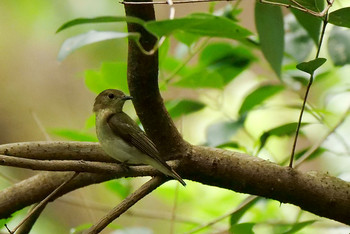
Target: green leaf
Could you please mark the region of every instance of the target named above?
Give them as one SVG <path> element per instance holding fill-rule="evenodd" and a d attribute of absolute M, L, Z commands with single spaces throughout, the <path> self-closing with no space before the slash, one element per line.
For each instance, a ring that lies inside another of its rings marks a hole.
<path fill-rule="evenodd" d="M 260 145 L 259 150 L 263 148 L 265 145 L 269 137 L 274 136 L 278 136 L 278 137 L 295 134 L 298 123 L 299 122 L 292 122 L 294 123 L 290 123 L 279 126 L 269 130 L 263 133 L 260 137 L 259 142 L 260 140 Z M 301 126 L 304 126 L 308 124 L 309 123 L 301 123 Z"/>
<path fill-rule="evenodd" d="M 175 118 L 190 114 L 198 111 L 204 108 L 205 106 L 205 104 L 204 103 L 192 100 L 182 99 L 184 100 L 175 100 L 167 102 L 166 106 L 167 106 L 169 114 L 170 114 L 172 118 Z"/>
<path fill-rule="evenodd" d="M 239 115 L 242 116 L 246 115 L 247 113 L 255 107 L 261 104 L 267 99 L 276 94 L 284 89 L 284 86 L 280 85 L 273 85 L 270 84 L 266 85 L 260 86 L 247 95 L 242 104 L 239 111 Z"/>
<path fill-rule="evenodd" d="M 91 114 L 85 122 L 85 124 L 84 128 L 87 129 L 87 130 L 95 127 L 95 123 L 96 119 L 95 114 Z"/>
<path fill-rule="evenodd" d="M 253 229 L 256 223 L 239 223 L 241 224 L 237 224 L 230 227 L 229 231 L 233 234 L 254 234 Z"/>
<path fill-rule="evenodd" d="M 230 148 L 239 149 L 241 147 L 239 143 L 237 142 L 226 142 L 228 143 L 224 143 L 216 146 L 216 148 Z"/>
<path fill-rule="evenodd" d="M 244 119 L 240 119 L 240 120 L 233 122 L 226 122 L 216 123 L 208 127 L 206 135 L 207 141 L 207 145 L 210 146 L 215 147 L 219 145 L 221 145 L 228 142 L 232 136 L 234 136 L 237 131 L 243 127 Z"/>
<path fill-rule="evenodd" d="M 113 88 L 121 90 L 126 93 L 128 93 L 127 78 L 127 66 L 125 62 L 103 62 L 99 71 L 89 70 L 85 71 L 85 82 L 87 87 L 92 91 L 97 94 L 101 92 L 106 89 Z"/>
<path fill-rule="evenodd" d="M 298 69 L 307 73 L 311 75 L 315 72 L 314 71 L 324 64 L 326 61 L 326 59 L 324 58 L 319 58 L 306 62 L 300 63 L 296 66 L 297 68 Z"/>
<path fill-rule="evenodd" d="M 345 7 L 347 8 L 342 8 L 333 12 L 330 13 L 329 16 L 328 22 L 330 23 L 338 26 L 350 28 L 350 7 Z"/>
<path fill-rule="evenodd" d="M 255 58 L 251 51 L 247 47 L 239 46 L 234 46 L 231 44 L 222 42 L 220 43 L 214 43 L 210 44 L 204 48 L 199 58 L 199 66 L 205 69 L 218 72 L 222 77 L 223 81 L 223 85 L 226 85 L 239 74 L 246 69 L 246 68 Z"/>
<path fill-rule="evenodd" d="M 111 180 L 104 183 L 105 186 L 111 191 L 118 195 L 123 199 L 127 197 L 131 192 L 132 191 L 132 187 L 129 180 L 125 179 L 119 179 L 117 180 Z"/>
<path fill-rule="evenodd" d="M 295 233 L 300 230 L 308 226 L 313 224 L 313 223 L 317 221 L 318 220 L 311 220 L 307 221 L 296 223 L 291 226 L 290 230 L 287 231 L 282 234 L 291 234 Z"/>
<path fill-rule="evenodd" d="M 198 13 L 196 14 L 192 14 L 183 18 L 179 18 L 170 20 L 153 21 L 145 23 L 145 28 L 152 33 L 159 37 L 166 36 L 170 35 L 177 31 L 180 31 L 194 34 L 202 36 L 217 37 L 227 38 L 234 39 L 242 39 L 252 34 L 250 31 L 240 26 L 235 22 L 231 20 L 224 17 L 203 13 Z"/>
<path fill-rule="evenodd" d="M 335 66 L 343 66 L 347 64 L 350 64 L 350 30 L 345 30 L 342 28 L 337 27 L 333 27 L 331 31 L 329 36 L 327 48 L 331 58 Z"/>
<path fill-rule="evenodd" d="M 93 135 L 88 133 L 75 130 L 65 129 L 54 129 L 49 132 L 57 136 L 62 137 L 69 140 L 78 141 L 97 142 L 97 138 Z"/>
<path fill-rule="evenodd" d="M 127 64 L 124 62 L 104 62 L 101 67 L 101 79 L 111 87 L 121 90 L 126 93 L 129 93 L 128 89 L 127 80 Z"/>
<path fill-rule="evenodd" d="M 256 26 L 260 41 L 262 51 L 266 59 L 279 78 L 281 74 L 281 68 L 284 50 L 284 35 L 283 16 L 280 7 L 260 3 L 256 0 L 255 11 L 255 20 Z"/>
<path fill-rule="evenodd" d="M 99 31 L 95 31 L 93 30 L 86 33 L 66 39 L 62 45 L 58 54 L 58 58 L 56 58 L 60 61 L 63 61 L 67 56 L 76 50 L 84 46 L 98 42 L 107 40 L 123 38 L 128 38 L 136 40 L 139 38 L 139 34 L 137 33 L 112 32 L 108 31 L 103 32 Z"/>
<path fill-rule="evenodd" d="M 173 34 L 173 35 L 175 38 L 176 39 L 189 47 L 194 43 L 201 37 L 197 35 L 192 33 L 181 31 L 175 31 Z"/>
<path fill-rule="evenodd" d="M 202 67 L 198 67 L 196 68 L 190 69 L 190 73 L 189 71 L 188 74 L 184 74 L 184 76 L 178 81 L 174 83 L 174 85 L 183 87 L 188 88 L 196 89 L 197 88 L 211 88 L 220 89 L 224 87 L 224 84 L 222 76 L 217 72 L 204 69 L 200 68 Z"/>
<path fill-rule="evenodd" d="M 312 153 L 307 159 L 308 160 L 314 159 L 320 156 L 325 152 L 327 151 L 327 149 L 323 147 L 320 147 Z M 295 160 L 296 160 L 303 156 L 309 149 L 308 147 L 307 149 L 305 149 L 295 154 Z"/>
<path fill-rule="evenodd" d="M 324 0 L 296 0 L 299 4 L 308 9 L 313 11 L 320 12 L 323 10 L 324 6 Z M 292 4 L 295 5 L 297 4 Z"/>
<path fill-rule="evenodd" d="M 77 25 L 93 23 L 101 23 L 120 22 L 125 22 L 136 23 L 142 25 L 144 24 L 144 21 L 138 18 L 129 16 L 125 17 L 119 16 L 100 16 L 102 17 L 88 18 L 78 18 L 67 22 L 62 25 L 56 32 L 57 33 L 66 29 Z"/>
<path fill-rule="evenodd" d="M 85 73 L 85 83 L 88 88 L 88 89 L 97 94 L 101 92 L 106 89 L 110 88 L 110 86 L 105 82 L 101 79 L 101 73 L 97 71 L 91 70 L 86 70 Z"/>
<path fill-rule="evenodd" d="M 256 197 L 255 198 L 251 200 L 241 207 L 234 212 L 230 217 L 230 226 L 236 225 L 241 218 L 252 206 L 256 204 L 256 202 L 261 198 Z"/>
<path fill-rule="evenodd" d="M 294 15 L 298 21 L 308 33 L 309 35 L 313 40 L 316 45 L 318 45 L 319 41 L 321 25 L 322 25 L 322 21 L 321 18 L 314 16 L 308 13 L 303 12 L 299 10 L 293 9 L 291 9 L 291 11 Z M 324 0 L 319 0 L 317 1 L 321 3 L 320 4 L 324 3 Z"/>

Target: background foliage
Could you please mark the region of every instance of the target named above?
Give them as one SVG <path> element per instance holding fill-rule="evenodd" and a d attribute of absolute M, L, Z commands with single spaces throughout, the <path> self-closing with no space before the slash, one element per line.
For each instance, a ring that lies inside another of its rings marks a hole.
<path fill-rule="evenodd" d="M 139 23 L 159 37 L 168 36 L 160 48 L 159 84 L 165 98 L 168 110 L 186 140 L 193 143 L 240 151 L 286 165 L 290 154 L 299 113 L 310 75 L 314 73 L 314 81 L 307 104 L 296 154 L 297 158 L 320 140 L 321 136 L 332 133 L 313 155 L 299 169 L 324 171 L 349 181 L 349 122 L 346 117 L 349 112 L 349 84 L 347 80 L 350 58 L 349 4 L 336 2 L 332 8 L 320 55 L 323 59 L 314 60 L 321 31 L 322 20 L 302 12 L 259 3 L 239 1 L 225 4 L 200 4 L 201 12 L 176 7 L 176 20 L 169 20 L 158 12 L 167 12 L 165 7 L 155 7 L 161 21 L 147 23 L 123 17 L 123 6 L 107 1 L 100 3 L 93 2 L 80 5 L 76 2 L 38 2 L 38 8 L 33 9 L 33 3 L 15 4 L 7 0 L 4 5 L 5 16 L 19 32 L 9 33 L 16 42 L 0 37 L 2 45 L 18 42 L 17 46 L 26 41 L 18 53 L 10 53 L 15 46 L 3 48 L 4 54 L 10 54 L 6 68 L 1 68 L 5 76 L 5 82 L 12 84 L 5 91 L 2 98 L 10 103 L 18 103 L 18 107 L 3 106 L 9 116 L 22 116 L 13 121 L 28 125 L 22 118 L 32 119 L 32 128 L 49 133 L 51 138 L 60 138 L 83 141 L 96 141 L 94 130 L 94 117 L 90 114 L 94 96 L 104 89 L 113 87 L 128 92 L 126 81 L 126 38 L 137 40 L 139 35 L 126 33 L 125 20 Z M 348 228 L 337 223 L 317 217 L 291 205 L 263 199 L 253 200 L 237 211 L 239 204 L 249 196 L 189 182 L 187 188 L 179 188 L 176 182 L 170 182 L 157 189 L 153 195 L 144 199 L 110 228 L 123 233 L 166 233 L 172 229 L 176 233 L 187 232 L 222 216 L 222 220 L 203 229 L 201 233 L 213 233 L 226 230 L 232 233 L 334 233 L 340 230 L 348 233 Z M 55 230 L 59 233 L 83 229 L 106 212 L 104 206 L 111 207 L 132 192 L 144 179 L 125 179 L 112 181 L 79 191 L 51 205 L 36 226 L 35 232 Z M 17 133 L 8 128 L 11 137 L 7 137 L 6 130 L 0 135 L 1 143 L 14 141 L 39 139 L 44 137 Z M 2 168 L 1 188 L 5 188 L 14 182 L 6 177 L 17 178 L 27 176 L 22 172 Z M 62 62 L 50 67 L 41 66 L 28 74 L 31 68 L 25 63 L 32 59 L 38 64 L 48 59 L 51 64 L 57 55 Z M 304 5 L 313 10 L 323 9 L 325 1 L 302 0 Z M 58 35 L 53 32 L 66 21 L 79 17 L 89 17 L 69 22 Z M 16 223 L 25 213 L 21 210 L 9 223 Z M 125 111 L 136 118 L 132 105 L 128 104 Z M 345 117 L 345 121 L 333 134 L 331 129 Z M 80 219 L 68 218 L 85 213 Z M 14 90 L 21 90 L 20 95 L 13 95 Z M 13 62 L 16 57 L 25 61 Z M 61 116 L 61 121 L 56 122 L 57 115 Z M 32 27 L 24 27 L 24 21 Z M 50 53 L 45 53 L 45 48 L 49 48 Z M 19 80 L 17 74 L 26 80 Z M 80 79 L 74 79 L 77 73 Z M 98 41 L 103 43 L 91 44 Z"/>

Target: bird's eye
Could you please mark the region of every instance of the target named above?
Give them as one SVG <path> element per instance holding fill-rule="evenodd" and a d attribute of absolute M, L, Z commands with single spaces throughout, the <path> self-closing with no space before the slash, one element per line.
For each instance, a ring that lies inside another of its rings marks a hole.
<path fill-rule="evenodd" d="M 112 99 L 116 96 L 115 95 L 111 93 L 107 95 L 109 96 L 108 97 L 111 99 Z"/>

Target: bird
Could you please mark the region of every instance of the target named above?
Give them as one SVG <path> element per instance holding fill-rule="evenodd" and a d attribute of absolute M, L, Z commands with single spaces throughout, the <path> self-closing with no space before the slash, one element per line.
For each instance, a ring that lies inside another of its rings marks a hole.
<path fill-rule="evenodd" d="M 122 91 L 115 89 L 108 89 L 103 91 L 96 97 L 93 108 L 93 111 L 96 115 L 96 131 L 97 137 L 102 148 L 109 156 L 119 161 L 124 165 L 129 164 L 143 164 L 150 165 L 164 174 L 178 180 L 184 187 L 186 184 L 182 178 L 160 157 L 160 154 L 155 145 L 133 119 L 123 112 L 123 108 L 125 101 L 133 99 L 133 97 L 125 95 Z"/>

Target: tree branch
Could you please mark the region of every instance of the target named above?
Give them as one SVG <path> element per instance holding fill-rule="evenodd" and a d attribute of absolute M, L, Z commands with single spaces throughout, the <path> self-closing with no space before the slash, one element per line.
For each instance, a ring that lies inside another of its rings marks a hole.
<path fill-rule="evenodd" d="M 152 55 L 146 55 L 142 53 L 137 45 L 133 40 L 129 40 L 128 57 L 128 83 L 131 95 L 134 97 L 133 102 L 137 113 L 148 135 L 155 143 L 162 156 L 167 159 L 181 157 L 185 155 L 188 148 L 187 143 L 183 140 L 181 135 L 176 128 L 165 107 L 158 86 L 158 54 L 157 52 Z M 155 20 L 154 10 L 152 5 L 125 5 L 126 16 L 132 16 L 140 18 L 146 21 Z M 142 26 L 132 23 L 128 23 L 128 32 L 137 32 L 141 34 L 140 43 L 147 50 L 152 49 L 157 40 L 154 36 L 145 30 Z"/>
<path fill-rule="evenodd" d="M 126 198 L 117 206 L 113 209 L 97 223 L 89 229 L 86 233 L 91 234 L 99 233 L 109 224 L 125 212 L 137 202 L 150 193 L 155 189 L 165 182 L 167 179 L 163 176 L 159 177 L 154 177 L 146 183 L 144 184 L 137 190 Z"/>
<path fill-rule="evenodd" d="M 183 178 L 214 186 L 273 199 L 286 203 L 290 203 L 300 207 L 305 210 L 321 216 L 336 220 L 350 225 L 350 184 L 335 177 L 317 172 L 303 172 L 276 164 L 259 158 L 240 153 L 198 146 L 193 146 L 189 155 L 181 160 L 179 165 L 176 169 Z M 69 178 L 70 172 L 43 172 L 0 192 L 0 218 L 5 218 L 14 212 L 27 206 L 41 201 L 53 190 Z M 121 176 L 130 176 L 138 170 L 143 167 L 139 166 L 124 172 L 126 174 L 112 174 L 80 173 L 78 177 L 71 181 L 58 196 L 60 196 L 73 190 L 91 184 L 98 183 Z M 61 153 L 68 156 L 70 152 L 77 153 L 77 149 L 83 149 L 76 142 L 72 142 L 72 147 L 58 148 Z M 96 144 L 92 143 L 89 148 L 88 143 L 82 143 L 84 147 L 83 154 L 95 154 Z M 45 148 L 34 142 L 30 147 L 40 154 L 44 154 Z M 157 172 L 145 166 L 149 171 L 139 172 L 152 175 Z M 64 143 L 69 146 L 69 141 Z"/>

